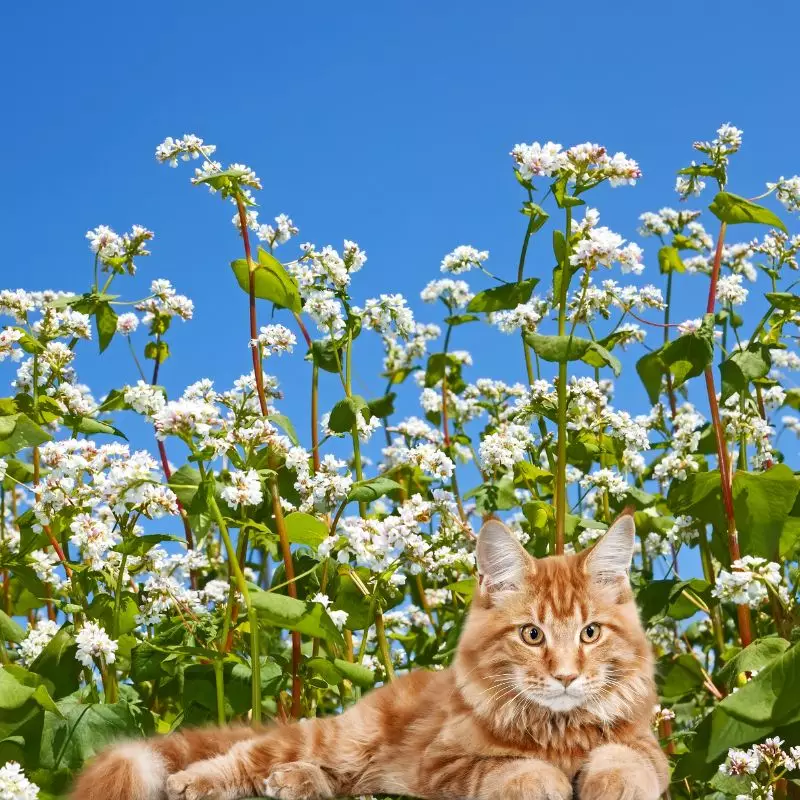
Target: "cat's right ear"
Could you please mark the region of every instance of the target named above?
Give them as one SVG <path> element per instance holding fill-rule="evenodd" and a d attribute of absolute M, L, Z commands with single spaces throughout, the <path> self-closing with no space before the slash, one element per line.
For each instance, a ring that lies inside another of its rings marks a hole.
<path fill-rule="evenodd" d="M 482 586 L 489 593 L 518 590 L 522 587 L 527 567 L 531 563 L 531 559 L 519 542 L 502 522 L 493 519 L 486 522 L 481 529 L 478 538 L 476 553 L 477 564 Z"/>

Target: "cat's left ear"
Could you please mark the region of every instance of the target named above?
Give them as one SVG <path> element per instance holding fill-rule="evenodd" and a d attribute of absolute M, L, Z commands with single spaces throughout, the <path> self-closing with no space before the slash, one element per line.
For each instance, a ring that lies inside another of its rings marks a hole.
<path fill-rule="evenodd" d="M 635 528 L 633 514 L 627 511 L 618 518 L 592 548 L 586 557 L 585 568 L 590 575 L 600 581 L 611 581 L 628 576 L 633 555 L 634 547 Z"/>
<path fill-rule="evenodd" d="M 501 521 L 493 519 L 486 522 L 480 530 L 476 550 L 477 565 L 482 584 L 488 593 L 512 591 L 520 589 L 524 582 L 526 571 L 531 559 L 519 542 Z"/>

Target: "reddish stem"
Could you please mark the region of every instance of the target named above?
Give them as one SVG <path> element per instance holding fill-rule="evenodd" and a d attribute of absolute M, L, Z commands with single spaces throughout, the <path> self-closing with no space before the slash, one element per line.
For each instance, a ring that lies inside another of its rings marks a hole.
<path fill-rule="evenodd" d="M 243 240 L 248 272 L 250 343 L 258 339 L 255 287 L 255 265 L 253 261 L 244 205 L 242 201 L 237 198 L 237 204 L 240 228 Z M 252 359 L 258 397 L 262 415 L 267 416 L 268 410 L 263 385 L 263 377 L 258 346 L 251 346 Z"/>
<path fill-rule="evenodd" d="M 738 560 L 741 556 L 736 525 L 732 491 L 732 479 L 727 447 L 720 416 L 715 387 L 712 366 L 705 369 L 705 378 L 712 423 L 715 435 L 720 476 L 721 495 L 727 523 L 728 545 L 731 561 Z M 719 277 L 726 226 L 723 221 L 720 227 L 712 270 L 707 307 L 707 314 L 715 314 L 716 290 Z M 750 611 L 747 605 L 737 605 L 738 628 L 742 647 L 748 646 L 752 640 Z"/>
<path fill-rule="evenodd" d="M 239 217 L 239 222 L 249 274 L 248 290 L 249 300 L 250 341 L 258 338 L 255 287 L 255 265 L 253 261 L 244 205 L 241 199 L 237 197 L 237 206 Z M 272 480 L 271 485 L 273 512 L 280 542 L 286 577 L 288 583 L 287 590 L 290 597 L 297 598 L 297 590 L 291 552 L 283 516 L 277 485 Z M 302 689 L 299 673 L 302 640 L 299 632 L 292 631 L 292 716 L 299 719 L 301 707 Z M 263 378 L 258 347 L 251 347 L 254 372 L 259 403 L 262 415 L 268 416 L 268 409 L 263 384 Z"/>

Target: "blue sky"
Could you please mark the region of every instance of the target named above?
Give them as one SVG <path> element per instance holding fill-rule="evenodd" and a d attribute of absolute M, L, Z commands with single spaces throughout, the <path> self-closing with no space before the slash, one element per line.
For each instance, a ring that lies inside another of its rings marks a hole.
<path fill-rule="evenodd" d="M 174 356 L 163 368 L 163 382 L 173 395 L 201 376 L 212 375 L 223 388 L 248 368 L 246 299 L 232 279 L 227 263 L 241 254 L 228 205 L 189 185 L 189 169 L 170 170 L 155 163 L 152 150 L 166 136 L 194 132 L 217 145 L 220 160 L 249 163 L 262 178 L 261 217 L 287 212 L 301 228 L 300 240 L 340 246 L 343 237 L 357 240 L 370 260 L 353 285 L 358 300 L 388 291 L 407 293 L 423 321 L 439 320 L 439 309 L 422 308 L 418 291 L 437 274 L 442 255 L 466 242 L 491 252 L 489 268 L 508 279 L 514 271 L 525 223 L 518 211 L 523 195 L 514 179 L 508 153 L 516 142 L 551 139 L 568 145 L 591 139 L 639 160 L 645 176 L 636 188 L 600 189 L 592 197 L 607 225 L 633 238 L 639 213 L 675 203 L 674 171 L 692 158 L 691 141 L 711 137 L 719 123 L 729 121 L 745 130 L 745 145 L 733 166 L 731 190 L 748 196 L 762 192 L 764 181 L 800 171 L 795 139 L 799 123 L 794 55 L 784 36 L 800 24 L 800 8 L 793 2 L 689 2 L 477 3 L 208 3 L 191 3 L 6 4 L 0 13 L 7 36 L 0 52 L 5 118 L 0 133 L 3 158 L 3 286 L 81 291 L 89 285 L 91 262 L 83 232 L 101 223 L 122 231 L 138 222 L 156 231 L 152 258 L 142 260 L 139 276 L 118 285 L 128 299 L 143 296 L 152 277 L 166 277 L 196 302 L 195 320 L 169 332 Z M 517 340 L 475 326 L 457 331 L 455 346 L 473 349 L 478 366 L 467 375 L 522 380 L 524 373 Z M 96 344 L 84 345 L 77 364 L 80 376 L 99 395 L 137 377 L 123 343 L 116 340 L 101 362 L 95 358 Z M 306 420 L 308 368 L 298 354 L 275 368 L 286 389 L 285 410 Z M 355 389 L 370 397 L 380 392 L 378 347 L 358 341 Z M 693 277 L 680 284 L 677 317 L 698 317 L 704 308 L 705 279 Z M 642 412 L 647 402 L 628 357 L 620 405 Z M 553 266 L 548 234 L 532 247 L 527 274 L 545 277 Z M 653 240 L 645 242 L 649 279 L 660 285 Z M 325 408 L 340 397 L 331 375 Z M 411 391 L 404 410 L 418 411 Z M 742 240 L 758 232 L 743 228 Z"/>

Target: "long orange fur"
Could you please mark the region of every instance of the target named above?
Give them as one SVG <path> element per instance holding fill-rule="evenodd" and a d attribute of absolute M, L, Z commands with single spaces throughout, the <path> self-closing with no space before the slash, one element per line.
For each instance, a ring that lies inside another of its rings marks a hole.
<path fill-rule="evenodd" d="M 74 800 L 230 800 L 254 796 L 309 800 L 376 793 L 459 800 L 566 800 L 574 795 L 584 800 L 656 800 L 668 783 L 667 762 L 649 726 L 655 695 L 652 656 L 639 619 L 626 573 L 633 550 L 633 520 L 623 515 L 590 552 L 536 560 L 529 556 L 500 522 L 489 521 L 480 532 L 477 551 L 480 580 L 452 668 L 441 671 L 416 671 L 371 693 L 341 715 L 255 730 L 244 728 L 196 730 L 112 747 L 90 764 L 75 784 Z M 589 624 L 600 625 L 595 641 L 583 642 L 581 632 Z M 532 644 L 525 625 L 536 625 L 542 640 Z"/>

